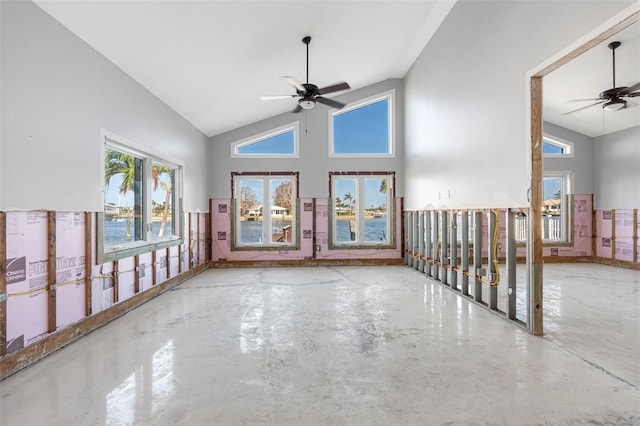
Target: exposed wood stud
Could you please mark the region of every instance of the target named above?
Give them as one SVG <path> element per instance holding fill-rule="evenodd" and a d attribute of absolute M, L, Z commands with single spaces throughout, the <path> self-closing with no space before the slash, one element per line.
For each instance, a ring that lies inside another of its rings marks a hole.
<path fill-rule="evenodd" d="M 7 295 L 6 269 L 6 214 L 4 211 L 0 211 L 0 295 Z M 0 302 L 0 358 L 6 354 L 7 336 L 7 301 L 3 299 Z"/>
<path fill-rule="evenodd" d="M 156 261 L 156 251 L 152 251 L 151 254 L 151 270 L 152 286 L 155 286 L 157 282 Z"/>
<path fill-rule="evenodd" d="M 170 269 L 171 261 L 170 262 L 171 256 L 170 248 L 168 246 L 166 249 L 165 261 L 166 273 L 166 279 L 168 279 L 171 277 L 171 273 Z"/>
<path fill-rule="evenodd" d="M 56 212 L 52 211 L 47 211 L 47 228 L 48 248 L 47 246 L 48 262 L 47 268 L 48 274 L 48 332 L 52 333 L 56 331 L 57 324 L 56 305 L 57 307 L 56 296 L 56 276 L 57 272 L 56 255 Z"/>
<path fill-rule="evenodd" d="M 640 250 L 640 243 L 638 240 L 638 209 L 634 209 L 633 212 L 633 240 L 632 238 L 634 250 L 633 251 L 633 262 L 637 262 L 639 261 L 638 257 L 638 253 Z"/>
<path fill-rule="evenodd" d="M 140 291 L 140 262 L 139 255 L 135 255 L 134 258 L 134 294 L 138 294 Z"/>
<path fill-rule="evenodd" d="M 115 304 L 119 302 L 119 261 L 115 259 L 112 263 L 113 289 L 113 303 Z"/>
<path fill-rule="evenodd" d="M 84 252 L 85 260 L 85 276 L 84 280 L 85 286 L 85 315 L 89 317 L 92 313 L 92 236 L 92 217 L 93 213 L 89 212 L 85 212 L 84 216 L 85 220 L 84 238 L 85 248 Z"/>
<path fill-rule="evenodd" d="M 192 268 L 193 264 L 193 250 L 194 248 L 192 242 L 193 242 L 192 237 L 192 215 L 191 213 L 187 213 L 188 219 L 188 227 L 187 240 L 188 264 L 187 269 L 188 269 Z M 154 285 L 155 283 L 155 278 L 154 280 Z"/>
<path fill-rule="evenodd" d="M 530 207 L 529 222 L 531 241 L 530 261 L 531 269 L 529 300 L 529 331 L 535 335 L 543 335 L 543 231 L 542 227 L 543 183 L 542 148 L 543 140 L 542 99 L 543 77 L 532 77 L 531 82 L 531 161 Z"/>
<path fill-rule="evenodd" d="M 611 251 L 611 259 L 616 259 L 616 217 L 615 210 L 612 209 L 611 212 L 611 237 L 610 235 L 611 241 L 610 247 Z"/>

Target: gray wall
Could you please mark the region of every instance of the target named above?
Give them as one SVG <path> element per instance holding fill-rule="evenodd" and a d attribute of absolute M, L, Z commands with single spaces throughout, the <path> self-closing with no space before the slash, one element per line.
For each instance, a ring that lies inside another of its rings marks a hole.
<path fill-rule="evenodd" d="M 345 103 L 353 102 L 394 89 L 395 93 L 396 123 L 395 129 L 396 151 L 395 158 L 362 159 L 344 158 L 329 158 L 329 108 L 319 104 L 309 111 L 296 114 L 286 113 L 219 135 L 212 137 L 210 190 L 211 198 L 227 198 L 231 196 L 230 172 L 235 171 L 250 172 L 281 171 L 300 171 L 300 197 L 320 198 L 329 196 L 328 172 L 333 171 L 396 171 L 396 196 L 403 196 L 402 162 L 404 157 L 403 110 L 403 90 L 402 80 L 391 79 L 357 90 L 353 90 L 332 98 Z M 300 134 L 300 158 L 288 159 L 246 159 L 230 158 L 230 147 L 231 143 L 292 122 L 299 120 Z M 290 102 L 289 108 L 293 109 L 295 102 Z"/>
<path fill-rule="evenodd" d="M 594 162 L 595 166 L 594 181 L 594 203 L 596 209 L 629 209 L 640 208 L 640 125 L 632 128 L 602 136 L 594 139 Z"/>
<path fill-rule="evenodd" d="M 405 188 L 405 207 L 409 209 L 432 208 L 476 208 L 528 206 L 527 193 L 529 175 L 527 129 L 526 74 L 633 2 L 623 1 L 458 1 L 405 77 L 405 112 L 406 116 L 405 171 L 408 178 Z M 445 190 L 450 190 L 451 199 L 438 198 Z"/>
<path fill-rule="evenodd" d="M 207 210 L 207 167 L 208 138 L 136 82 L 31 2 L 1 1 L 0 5 L 1 17 L 1 83 L 2 90 L 0 148 L 0 210 L 45 209 L 75 211 L 102 211 L 104 179 L 100 172 L 101 128 L 139 142 L 185 162 L 185 210 Z"/>
<path fill-rule="evenodd" d="M 543 167 L 545 171 L 572 171 L 574 174 L 572 194 L 594 194 L 594 181 L 593 177 L 594 173 L 593 138 L 562 127 L 549 122 L 544 122 L 543 127 L 544 134 L 552 137 L 556 137 L 574 143 L 574 155 L 571 159 L 566 157 L 560 158 L 555 158 L 543 157 Z"/>

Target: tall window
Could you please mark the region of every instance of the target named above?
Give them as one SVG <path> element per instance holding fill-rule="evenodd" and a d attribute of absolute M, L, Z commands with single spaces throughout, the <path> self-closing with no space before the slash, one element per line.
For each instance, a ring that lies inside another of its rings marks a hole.
<path fill-rule="evenodd" d="M 296 246 L 297 236 L 297 173 L 281 174 L 246 173 L 232 173 L 235 206 L 234 213 L 234 248 L 257 248 L 291 246 Z"/>
<path fill-rule="evenodd" d="M 393 118 L 394 114 L 393 97 L 394 92 L 390 91 L 384 94 L 370 98 L 354 105 L 330 113 L 330 156 L 335 157 L 394 157 Z"/>
<path fill-rule="evenodd" d="M 545 172 L 543 179 L 543 204 L 542 208 L 543 220 L 543 240 L 552 241 L 568 241 L 568 214 L 570 211 L 568 204 L 568 195 L 570 192 L 571 172 Z"/>
<path fill-rule="evenodd" d="M 393 216 L 393 195 L 394 173 L 387 173 L 349 172 L 345 173 L 330 173 L 331 189 L 333 202 L 331 219 L 332 241 L 333 246 L 354 246 L 391 245 L 393 241 L 393 228 L 391 224 Z"/>
<path fill-rule="evenodd" d="M 176 204 L 180 196 L 179 190 L 182 171 L 182 164 L 148 148 L 120 137 L 105 133 L 104 142 L 104 211 L 99 220 L 98 228 L 100 233 L 98 255 L 99 263 L 181 243 L 180 212 Z"/>
<path fill-rule="evenodd" d="M 294 122 L 239 141 L 231 143 L 231 158 L 266 158 L 299 157 L 298 122 Z"/>

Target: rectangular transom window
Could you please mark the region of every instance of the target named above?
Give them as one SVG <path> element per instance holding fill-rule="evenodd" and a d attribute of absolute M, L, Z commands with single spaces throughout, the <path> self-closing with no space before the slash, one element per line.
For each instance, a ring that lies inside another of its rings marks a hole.
<path fill-rule="evenodd" d="M 331 195 L 332 199 L 331 210 L 331 227 L 332 235 L 331 242 L 333 247 L 344 246 L 354 247 L 387 246 L 392 245 L 394 240 L 392 221 L 393 221 L 393 192 L 394 174 L 390 172 L 346 172 L 344 173 L 330 173 Z"/>
<path fill-rule="evenodd" d="M 548 157 L 573 157 L 574 155 L 573 151 L 574 145 L 572 142 L 565 141 L 561 139 L 553 137 L 545 136 L 543 138 L 543 156 Z"/>
<path fill-rule="evenodd" d="M 299 157 L 299 147 L 298 122 L 294 122 L 259 134 L 239 141 L 231 143 L 231 158 L 279 158 L 286 157 L 295 158 Z"/>
<path fill-rule="evenodd" d="M 103 132 L 104 142 L 104 211 L 98 218 L 98 259 L 100 263 L 183 243 L 181 230 L 182 216 L 177 204 L 181 197 L 182 162 L 172 159 L 149 148 L 115 135 Z"/>
<path fill-rule="evenodd" d="M 273 174 L 265 173 L 232 173 L 234 206 L 233 225 L 234 225 L 233 244 L 236 249 L 297 247 L 297 191 L 298 173 Z"/>
<path fill-rule="evenodd" d="M 395 153 L 393 132 L 394 122 L 394 90 L 376 96 L 346 107 L 338 111 L 331 111 L 329 122 L 330 130 L 329 153 L 330 157 L 393 157 Z"/>

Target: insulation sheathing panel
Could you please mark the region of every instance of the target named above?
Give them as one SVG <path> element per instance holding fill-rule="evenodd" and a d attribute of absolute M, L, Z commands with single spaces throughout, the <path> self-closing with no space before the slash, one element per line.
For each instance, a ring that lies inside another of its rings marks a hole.
<path fill-rule="evenodd" d="M 135 282 L 135 261 L 134 257 L 130 257 L 118 260 L 118 303 L 127 300 L 135 294 L 134 288 Z"/>
<path fill-rule="evenodd" d="M 7 302 L 7 351 L 12 352 L 30 344 L 45 336 L 48 330 L 47 318 L 48 300 L 47 222 L 47 213 L 40 211 L 32 212 L 6 212 L 6 247 L 7 265 L 6 269 L 7 291 L 9 298 Z"/>
<path fill-rule="evenodd" d="M 85 213 L 61 212 L 56 212 L 56 281 L 57 285 L 56 304 L 56 322 L 57 328 L 65 327 L 78 321 L 85 317 L 85 262 Z"/>
<path fill-rule="evenodd" d="M 612 237 L 612 222 L 613 210 L 595 210 L 596 222 L 596 236 L 595 240 L 596 256 L 606 258 L 612 258 L 612 246 L 613 242 Z"/>

